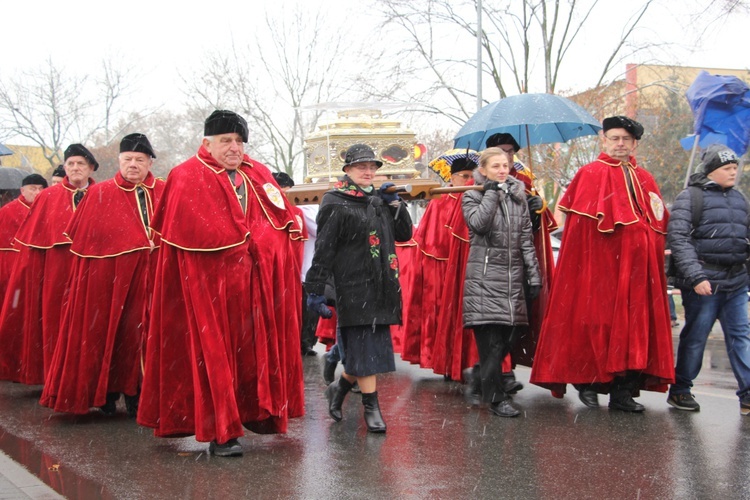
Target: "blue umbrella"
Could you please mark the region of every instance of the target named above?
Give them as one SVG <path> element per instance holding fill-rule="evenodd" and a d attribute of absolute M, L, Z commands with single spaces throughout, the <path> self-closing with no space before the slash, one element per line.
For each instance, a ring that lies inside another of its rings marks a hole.
<path fill-rule="evenodd" d="M 465 123 L 454 138 L 454 147 L 459 148 L 473 147 L 479 150 L 484 148 L 487 138 L 496 133 L 510 133 L 522 147 L 540 144 L 563 143 L 575 138 L 597 134 L 602 127 L 600 123 L 585 109 L 568 99 L 561 96 L 550 94 L 520 94 L 491 103 L 481 109 Z"/>
<path fill-rule="evenodd" d="M 694 133 L 702 137 L 708 134 L 722 134 L 727 137 L 723 143 L 740 155 L 744 154 L 750 143 L 750 87 L 738 77 L 730 75 L 712 75 L 703 70 L 687 90 L 686 96 L 694 115 Z"/>
<path fill-rule="evenodd" d="M 705 147 L 712 143 L 723 143 L 740 155 L 746 152 L 750 143 L 750 87 L 738 77 L 729 75 L 712 75 L 705 71 L 701 71 L 686 92 L 686 96 L 694 115 L 694 133 L 691 144 L 692 150 L 684 185 L 687 186 L 692 169 L 698 145 Z M 681 140 L 682 146 L 686 148 L 689 143 L 686 139 Z"/>

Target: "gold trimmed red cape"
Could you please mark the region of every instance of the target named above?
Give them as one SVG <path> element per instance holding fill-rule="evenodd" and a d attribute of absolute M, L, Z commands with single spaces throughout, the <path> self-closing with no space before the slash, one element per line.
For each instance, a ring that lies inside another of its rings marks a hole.
<path fill-rule="evenodd" d="M 118 172 L 114 178 L 98 184 L 92 187 L 82 201 L 65 232 L 72 241 L 71 252 L 81 257 L 94 258 L 114 257 L 125 253 L 151 248 L 150 240 L 156 235 L 142 223 L 139 202 L 136 192 L 137 185 L 128 181 Z M 164 181 L 157 179 L 150 172 L 140 185 L 145 190 L 148 215 L 153 218 L 153 200 L 159 198 L 164 188 Z"/>

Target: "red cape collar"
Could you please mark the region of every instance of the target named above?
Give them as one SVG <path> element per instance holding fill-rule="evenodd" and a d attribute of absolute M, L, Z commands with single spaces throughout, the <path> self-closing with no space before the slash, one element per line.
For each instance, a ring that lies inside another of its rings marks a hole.
<path fill-rule="evenodd" d="M 70 183 L 67 176 L 65 176 L 61 183 L 65 189 L 69 191 L 74 192 L 81 190 L 86 190 L 95 184 L 95 180 L 91 177 L 88 178 L 88 185 L 84 188 L 78 188 Z"/>
<path fill-rule="evenodd" d="M 118 170 L 114 178 L 116 185 L 121 189 L 125 191 L 132 191 L 141 186 L 145 188 L 152 189 L 155 187 L 156 179 L 151 172 L 148 172 L 146 177 L 141 183 L 135 184 L 125 179 Z"/>

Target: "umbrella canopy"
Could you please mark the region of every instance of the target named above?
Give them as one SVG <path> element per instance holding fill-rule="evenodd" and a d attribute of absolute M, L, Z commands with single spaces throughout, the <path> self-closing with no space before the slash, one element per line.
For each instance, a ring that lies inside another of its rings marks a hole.
<path fill-rule="evenodd" d="M 10 167 L 0 167 L 0 190 L 4 190 L 21 189 L 22 181 L 29 173 L 22 170 Z"/>
<path fill-rule="evenodd" d="M 0 156 L 6 156 L 14 154 L 12 153 L 14 152 L 2 144 L 0 144 Z"/>
<path fill-rule="evenodd" d="M 431 170 L 440 176 L 443 181 L 448 182 L 451 180 L 451 168 L 453 161 L 459 158 L 467 157 L 478 164 L 479 156 L 476 151 L 464 149 L 452 149 L 445 152 L 440 156 L 431 161 L 428 166 Z"/>
<path fill-rule="evenodd" d="M 744 154 L 750 144 L 750 87 L 738 77 L 729 75 L 712 75 L 702 70 L 688 89 L 686 95 L 694 115 L 694 132 L 701 137 L 700 143 L 702 147 L 709 143 L 702 138 L 710 134 L 720 137 L 724 135 L 726 140 L 720 141 L 740 155 Z"/>
<path fill-rule="evenodd" d="M 698 145 L 703 149 L 709 146 L 709 145 L 718 143 L 720 144 L 727 145 L 728 138 L 726 134 L 712 132 L 708 132 L 699 136 L 692 134 L 681 139 L 680 138 L 680 143 L 683 149 L 688 151 L 692 149 L 694 146 L 696 138 L 700 139 Z"/>
<path fill-rule="evenodd" d="M 487 138 L 496 133 L 510 133 L 522 147 L 539 144 L 563 143 L 575 138 L 591 135 L 596 135 L 601 128 L 601 124 L 588 112 L 580 106 L 568 99 L 561 96 L 550 94 L 522 94 L 505 98 L 487 105 L 481 109 L 467 121 L 454 138 L 454 147 L 459 148 L 473 147 L 477 149 L 483 149 Z"/>

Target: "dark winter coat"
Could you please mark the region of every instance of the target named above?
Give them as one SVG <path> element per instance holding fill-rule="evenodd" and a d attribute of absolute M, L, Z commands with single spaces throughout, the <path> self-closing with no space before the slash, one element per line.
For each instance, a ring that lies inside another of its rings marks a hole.
<path fill-rule="evenodd" d="M 748 274 L 744 265 L 748 257 L 748 238 L 750 238 L 750 216 L 746 200 L 741 193 L 732 188 L 723 188 L 706 177 L 704 173 L 700 172 L 691 176 L 690 185 L 700 187 L 703 191 L 703 210 L 698 227 L 692 228 L 691 194 L 689 189 L 682 191 L 677 197 L 673 205 L 668 227 L 668 243 L 678 271 L 675 284 L 680 287 L 692 289 L 696 284 L 708 279 L 714 292 L 733 292 L 748 285 Z"/>
<path fill-rule="evenodd" d="M 412 222 L 405 203 L 401 200 L 399 208 L 386 205 L 373 188 L 372 194 L 367 194 L 346 178 L 323 196 L 317 218 L 318 231 L 312 265 L 306 276 L 305 287 L 308 293 L 323 295 L 328 276 L 332 274 L 334 278 L 338 323 L 341 327 L 378 324 L 399 324 L 401 320 L 401 300 L 398 263 L 395 248 L 395 241 L 408 241 L 412 234 Z"/>
<path fill-rule="evenodd" d="M 524 285 L 542 285 L 533 242 L 532 229 L 526 198 L 524 184 L 510 176 L 506 182 L 510 191 L 468 191 L 463 195 L 462 207 L 470 236 L 470 248 L 465 277 L 463 309 L 463 320 L 466 327 L 485 324 L 523 325 L 528 324 Z M 475 169 L 474 176 L 476 184 L 481 185 L 488 180 Z"/>

